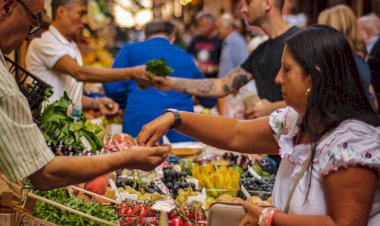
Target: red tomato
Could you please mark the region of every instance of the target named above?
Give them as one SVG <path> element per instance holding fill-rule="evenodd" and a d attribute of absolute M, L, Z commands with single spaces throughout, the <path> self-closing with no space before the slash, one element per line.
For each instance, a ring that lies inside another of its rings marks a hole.
<path fill-rule="evenodd" d="M 205 213 L 199 210 L 195 212 L 195 220 L 200 221 L 204 221 L 206 220 L 206 216 Z"/>
<path fill-rule="evenodd" d="M 175 218 L 176 215 L 174 210 L 170 212 L 169 212 L 168 216 L 170 220 L 171 219 Z"/>
<path fill-rule="evenodd" d="M 170 223 L 170 226 L 184 226 L 184 222 L 182 218 L 180 217 L 175 217 L 177 218 L 172 219 Z"/>
<path fill-rule="evenodd" d="M 124 217 L 122 221 L 121 219 L 120 225 L 122 226 L 127 225 L 132 225 L 130 224 L 135 222 L 135 219 L 132 217 L 125 217 L 125 219 Z"/>
<path fill-rule="evenodd" d="M 143 217 L 147 217 L 148 215 L 148 211 L 146 207 L 142 206 L 136 211 L 137 215 L 138 216 Z"/>

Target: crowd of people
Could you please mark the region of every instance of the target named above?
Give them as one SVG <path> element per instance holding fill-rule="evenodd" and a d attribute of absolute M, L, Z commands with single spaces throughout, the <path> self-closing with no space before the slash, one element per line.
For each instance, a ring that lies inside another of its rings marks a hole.
<path fill-rule="evenodd" d="M 350 7 L 339 5 L 325 10 L 318 16 L 318 25 L 306 26 L 303 16 L 283 17 L 293 1 L 275 0 L 244 0 L 241 9 L 245 22 L 267 37 L 250 52 L 244 38 L 239 34 L 236 22 L 231 15 L 225 14 L 216 19 L 211 13 L 201 13 L 196 18 L 199 34 L 191 40 L 186 50 L 175 46 L 176 26 L 169 21 L 158 19 L 148 23 L 144 29 L 145 41 L 125 45 L 119 52 L 111 69 L 84 66 L 75 39 L 82 31 L 87 22 L 88 0 L 52 0 L 52 23 L 44 33 L 30 42 L 26 58 L 26 68 L 52 86 L 54 94 L 49 101 L 58 100 L 65 90 L 78 108 L 98 109 L 107 115 L 115 114 L 121 108 L 125 109 L 123 131 L 135 135 L 139 145 L 128 151 L 89 157 L 73 157 L 55 156 L 47 146 L 41 132 L 33 121 L 29 106 L 9 71 L 3 56 L 19 48 L 23 41 L 31 38 L 40 26 L 39 16 L 44 6 L 44 0 L 0 0 L 0 130 L 0 172 L 12 181 L 28 178 L 37 189 L 45 190 L 83 182 L 117 169 L 128 168 L 151 170 L 165 160 L 172 148 L 168 145 L 156 145 L 165 134 L 173 141 L 197 140 L 217 148 L 244 153 L 278 155 L 282 159 L 272 194 L 274 207 L 263 207 L 241 200 L 237 200 L 247 211 L 240 225 L 288 226 L 308 225 L 343 226 L 376 226 L 380 220 L 380 183 L 378 179 L 380 166 L 380 119 L 378 115 L 380 91 L 380 20 L 374 13 L 357 18 Z M 193 96 L 206 105 L 212 105 L 215 98 L 231 95 L 236 98 L 244 87 L 251 86 L 254 79 L 260 100 L 238 116 L 225 117 L 193 113 Z M 143 65 L 150 60 L 162 57 L 175 72 L 167 77 L 153 77 Z M 109 97 L 89 98 L 83 95 L 83 82 L 102 82 Z M 294 26 L 289 21 L 297 21 Z"/>

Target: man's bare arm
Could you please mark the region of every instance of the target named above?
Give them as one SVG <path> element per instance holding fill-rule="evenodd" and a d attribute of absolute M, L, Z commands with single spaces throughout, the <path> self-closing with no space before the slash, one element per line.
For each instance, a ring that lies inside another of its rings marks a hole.
<path fill-rule="evenodd" d="M 182 92 L 197 96 L 214 97 L 223 97 L 239 89 L 253 79 L 253 75 L 240 67 L 237 67 L 226 75 L 225 77 L 217 79 L 189 79 L 175 78 L 171 77 L 164 80 L 157 80 L 160 84 L 160 88 L 169 89 L 173 89 Z"/>
<path fill-rule="evenodd" d="M 150 82 L 149 78 L 150 74 L 146 71 L 144 66 L 127 68 L 113 69 L 103 68 L 99 68 L 87 66 L 81 66 L 72 58 L 68 56 L 64 56 L 54 65 L 53 69 L 62 73 L 68 74 L 73 77 L 78 81 L 93 82 L 110 82 L 124 80 L 134 80 L 142 82 Z"/>

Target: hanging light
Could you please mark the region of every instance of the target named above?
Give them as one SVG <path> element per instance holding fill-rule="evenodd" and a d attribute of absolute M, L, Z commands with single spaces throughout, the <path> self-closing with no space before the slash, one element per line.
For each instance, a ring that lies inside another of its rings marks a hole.
<path fill-rule="evenodd" d="M 121 27 L 132 27 L 136 25 L 135 19 L 132 14 L 132 13 L 128 11 L 124 8 L 119 5 L 115 5 L 113 9 L 115 17 L 115 22 Z"/>

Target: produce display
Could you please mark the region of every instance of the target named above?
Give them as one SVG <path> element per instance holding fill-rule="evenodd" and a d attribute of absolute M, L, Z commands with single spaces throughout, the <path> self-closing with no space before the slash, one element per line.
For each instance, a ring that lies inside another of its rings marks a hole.
<path fill-rule="evenodd" d="M 34 193 L 40 196 L 64 205 L 72 208 L 95 217 L 106 220 L 106 221 L 116 223 L 117 219 L 114 208 L 109 206 L 105 206 L 98 203 L 90 202 L 74 196 L 70 196 L 66 189 L 57 189 L 44 192 L 38 191 Z M 86 226 L 91 225 L 93 226 L 104 225 L 99 223 L 69 212 L 40 201 L 37 201 L 37 203 L 33 213 L 33 217 L 34 216 L 59 225 L 71 225 Z"/>
<path fill-rule="evenodd" d="M 160 219 L 159 220 L 160 213 L 152 208 L 154 204 L 153 202 L 139 202 L 131 200 L 126 201 L 121 203 L 118 207 L 118 213 L 120 225 L 148 225 L 150 226 L 159 225 Z M 168 226 L 176 226 L 187 225 L 185 226 L 199 225 L 199 226 L 207 224 L 207 219 L 206 212 L 200 206 L 195 203 L 185 204 L 185 205 L 177 203 L 174 209 L 168 213 Z"/>
<path fill-rule="evenodd" d="M 212 197 L 216 198 L 221 195 L 226 193 L 232 196 L 236 196 L 239 188 L 239 182 L 240 174 L 231 167 L 222 166 L 218 167 L 212 164 L 202 165 L 204 166 L 195 165 L 192 170 L 192 176 L 198 180 L 200 188 L 206 188 L 208 194 Z"/>
<path fill-rule="evenodd" d="M 49 146 L 53 152 L 60 152 L 65 155 L 77 155 L 85 152 L 85 151 L 93 153 L 102 148 L 103 144 L 101 140 L 103 136 L 103 130 L 98 126 L 86 120 L 81 112 L 72 109 L 72 100 L 68 97 L 66 91 L 62 98 L 47 106 L 41 114 L 41 128 L 43 135 Z M 67 113 L 70 108 L 75 113 L 69 114 Z"/>
<path fill-rule="evenodd" d="M 113 152 L 122 151 L 127 149 L 130 147 L 135 146 L 137 145 L 133 137 L 127 134 L 118 133 L 113 136 L 112 135 L 109 139 L 106 135 L 103 140 L 104 146 L 104 152 L 108 153 L 109 152 Z"/>
<path fill-rule="evenodd" d="M 179 191 L 182 190 L 186 190 L 190 188 L 193 190 L 197 189 L 195 188 L 195 183 L 190 183 L 186 180 L 187 174 L 186 172 L 179 172 L 175 170 L 172 167 L 168 166 L 170 167 L 165 167 L 163 171 L 164 176 L 161 179 L 169 190 L 170 191 L 170 195 L 175 199 L 180 195 Z M 185 192 L 181 192 L 182 195 Z"/>

